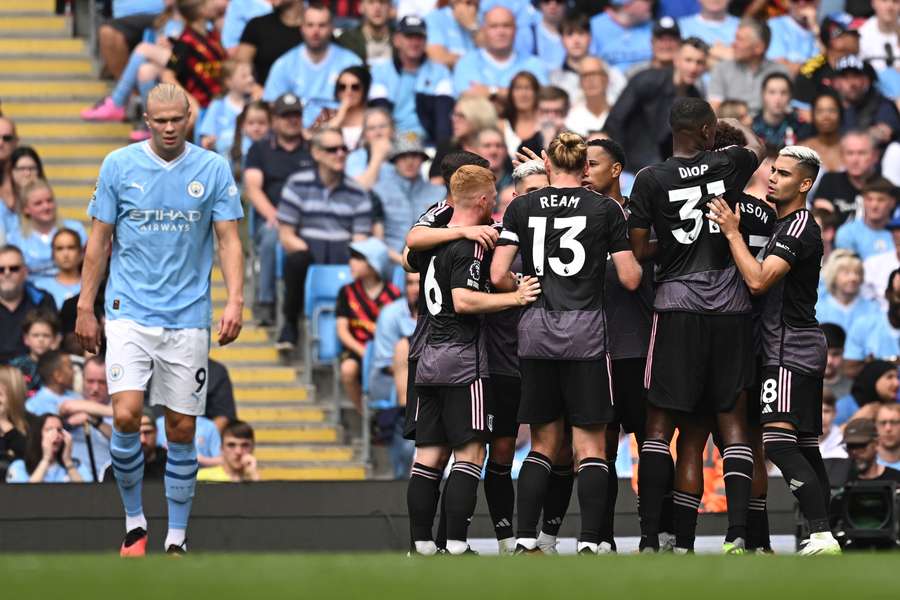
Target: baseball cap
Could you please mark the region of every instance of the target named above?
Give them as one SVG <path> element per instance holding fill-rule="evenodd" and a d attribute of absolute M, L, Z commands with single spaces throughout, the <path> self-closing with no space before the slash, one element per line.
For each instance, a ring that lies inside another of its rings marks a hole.
<path fill-rule="evenodd" d="M 407 15 L 400 20 L 397 27 L 397 32 L 406 35 L 417 35 L 426 36 L 426 25 L 423 19 L 414 15 Z"/>
<path fill-rule="evenodd" d="M 429 158 L 424 149 L 424 147 L 416 134 L 410 134 L 408 135 L 401 135 L 395 142 L 388 159 L 391 163 L 401 156 L 411 154 L 421 155 L 425 159 Z"/>
<path fill-rule="evenodd" d="M 282 116 L 294 113 L 303 113 L 303 108 L 302 103 L 299 97 L 292 93 L 288 92 L 281 95 L 276 99 L 273 105 L 273 113 L 278 116 Z"/>
<path fill-rule="evenodd" d="M 823 45 L 827 47 L 830 41 L 844 34 L 848 33 L 859 37 L 859 33 L 856 22 L 852 16 L 846 13 L 833 13 L 824 18 L 820 27 L 820 37 Z"/>
<path fill-rule="evenodd" d="M 661 37 L 667 35 L 673 36 L 680 39 L 681 37 L 680 29 L 676 21 L 672 17 L 664 16 L 653 23 L 652 33 L 653 37 Z"/>
<path fill-rule="evenodd" d="M 835 71 L 839 74 L 847 72 L 854 71 L 862 73 L 866 73 L 865 64 L 861 58 L 855 55 L 849 55 L 842 58 L 837 62 Z"/>
<path fill-rule="evenodd" d="M 371 237 L 364 240 L 357 241 L 350 244 L 349 248 L 352 254 L 356 254 L 363 258 L 375 271 L 380 277 L 385 282 L 390 280 L 392 265 L 389 257 L 387 245 L 379 238 Z"/>
<path fill-rule="evenodd" d="M 849 421 L 845 427 L 843 436 L 845 444 L 852 445 L 861 445 L 869 443 L 877 438 L 877 433 L 873 419 L 858 418 Z"/>

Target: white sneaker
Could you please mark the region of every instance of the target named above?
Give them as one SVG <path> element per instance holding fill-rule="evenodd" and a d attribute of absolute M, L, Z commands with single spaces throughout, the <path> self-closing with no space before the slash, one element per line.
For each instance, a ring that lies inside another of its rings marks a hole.
<path fill-rule="evenodd" d="M 537 540 L 537 547 L 546 555 L 558 555 L 557 547 L 558 543 L 557 536 L 552 536 L 541 532 Z"/>
<path fill-rule="evenodd" d="M 597 554 L 616 554 L 616 551 L 609 542 L 601 542 L 598 547 Z"/>
<path fill-rule="evenodd" d="M 659 553 L 665 553 L 672 552 L 675 546 L 676 538 L 674 534 L 666 532 L 660 532 L 658 536 L 659 542 Z"/>
<path fill-rule="evenodd" d="M 516 538 L 506 538 L 498 540 L 498 545 L 499 555 L 513 555 L 516 548 L 517 542 Z"/>
<path fill-rule="evenodd" d="M 415 554 L 422 556 L 433 556 L 438 553 L 438 549 L 436 545 L 433 541 L 417 541 L 414 543 L 415 549 Z"/>
<path fill-rule="evenodd" d="M 598 552 L 598 544 L 591 543 L 587 542 L 579 542 L 577 545 L 577 555 L 596 555 Z"/>
<path fill-rule="evenodd" d="M 840 555 L 842 552 L 840 545 L 830 532 L 826 532 L 812 533 L 807 544 L 799 551 L 799 555 L 803 556 L 824 555 Z"/>

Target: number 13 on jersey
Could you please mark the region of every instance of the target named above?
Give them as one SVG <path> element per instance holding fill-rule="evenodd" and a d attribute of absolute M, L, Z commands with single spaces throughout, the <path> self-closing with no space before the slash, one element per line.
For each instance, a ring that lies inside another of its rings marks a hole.
<path fill-rule="evenodd" d="M 574 257 L 568 262 L 563 262 L 560 258 L 552 256 L 547 259 L 547 264 L 554 273 L 563 277 L 570 277 L 578 274 L 584 266 L 586 255 L 584 245 L 576 238 L 586 227 L 586 216 L 552 218 L 552 227 L 556 230 L 565 229 L 559 242 L 559 248 L 571 251 Z M 532 260 L 536 276 L 543 276 L 547 227 L 547 217 L 530 216 L 528 220 L 528 227 L 534 230 L 532 253 Z"/>

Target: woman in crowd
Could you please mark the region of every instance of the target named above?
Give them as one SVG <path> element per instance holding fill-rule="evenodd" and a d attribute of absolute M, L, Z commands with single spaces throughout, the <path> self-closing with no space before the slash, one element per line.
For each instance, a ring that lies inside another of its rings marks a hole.
<path fill-rule="evenodd" d="M 509 87 L 509 99 L 505 113 L 506 117 L 503 121 L 503 132 L 509 157 L 514 156 L 521 145 L 538 150 L 542 147 L 537 115 L 538 93 L 540 86 L 538 80 L 532 73 L 523 71 L 514 76 Z"/>
<path fill-rule="evenodd" d="M 61 226 L 76 231 L 83 245 L 88 237 L 83 226 L 79 221 L 68 220 L 58 221 L 57 208 L 52 190 L 49 184 L 43 180 L 37 180 L 25 186 L 19 197 L 21 218 L 19 228 L 8 234 L 7 241 L 20 248 L 23 253 L 30 277 L 36 279 L 55 276 L 57 271 L 53 262 L 52 239 Z"/>
<path fill-rule="evenodd" d="M 26 391 L 25 381 L 21 372 L 14 367 L 7 365 L 0 365 L 0 478 L 5 479 L 5 474 L 8 467 L 13 461 L 24 458 L 28 428 L 24 407 Z"/>
<path fill-rule="evenodd" d="M 452 139 L 438 147 L 429 171 L 429 176 L 433 183 L 444 185 L 440 170 L 440 163 L 445 155 L 464 149 L 464 144 L 472 144 L 475 134 L 485 128 L 498 126 L 498 116 L 493 104 L 487 99 L 481 96 L 465 95 L 458 99 L 451 116 L 452 132 Z"/>
<path fill-rule="evenodd" d="M 371 85 L 371 76 L 368 68 L 361 66 L 352 66 L 343 70 L 336 79 L 334 95 L 340 106 L 336 109 L 326 109 L 321 112 L 319 119 L 327 123 L 328 127 L 341 129 L 346 146 L 352 151 L 358 147 L 362 134 L 368 96 Z"/>
<path fill-rule="evenodd" d="M 13 151 L 9 158 L 11 187 L 14 198 L 18 198 L 26 185 L 38 179 L 46 179 L 40 157 L 32 147 L 26 146 L 20 146 Z M 15 230 L 19 227 L 20 219 L 15 202 L 9 210 L 4 204 L 0 209 L 7 234 Z"/>
<path fill-rule="evenodd" d="M 37 418 L 33 429 L 27 437 L 24 458 L 13 462 L 7 472 L 7 483 L 58 483 L 92 481 L 92 475 L 85 465 L 77 465 L 72 456 L 73 441 L 71 434 L 64 429 L 62 419 L 55 414 L 47 413 Z"/>
<path fill-rule="evenodd" d="M 61 228 L 54 235 L 51 243 L 52 259 L 57 271 L 56 276 L 39 279 L 35 284 L 50 293 L 53 297 L 58 311 L 67 299 L 71 298 L 80 293 L 81 279 L 81 270 L 84 253 L 79 235 L 76 231 L 66 228 Z"/>
<path fill-rule="evenodd" d="M 864 278 L 863 263 L 853 252 L 843 249 L 835 249 L 822 267 L 822 276 L 827 292 L 820 296 L 816 305 L 816 315 L 819 322 L 836 324 L 849 332 L 853 324 L 857 319 L 880 312 L 880 307 L 877 301 L 864 298 L 860 295 L 861 287 Z"/>
<path fill-rule="evenodd" d="M 345 172 L 348 176 L 352 177 L 366 189 L 371 189 L 379 179 L 383 170 L 393 168 L 387 159 L 393 146 L 393 138 L 395 131 L 394 121 L 389 111 L 380 107 L 375 107 L 366 110 L 363 123 L 362 144 L 354 151 L 348 155 L 345 168 Z"/>
<path fill-rule="evenodd" d="M 851 393 L 839 399 L 836 406 L 837 412 L 834 422 L 840 426 L 854 418 L 875 419 L 880 404 L 897 403 L 897 395 L 900 384 L 896 365 L 885 361 L 877 360 L 866 364 L 855 380 L 851 389 Z"/>
<path fill-rule="evenodd" d="M 833 91 L 829 90 L 821 93 L 814 99 L 812 106 L 812 124 L 816 132 L 814 136 L 800 142 L 800 144 L 811 148 L 819 154 L 822 160 L 822 165 L 825 171 L 839 171 L 843 169 L 840 150 L 840 126 L 843 116 L 843 109 L 839 96 Z"/>
<path fill-rule="evenodd" d="M 233 141 L 229 154 L 236 181 L 241 180 L 247 152 L 253 143 L 262 139 L 268 134 L 271 124 L 271 111 L 268 103 L 260 100 L 255 100 L 247 104 L 236 120 Z"/>

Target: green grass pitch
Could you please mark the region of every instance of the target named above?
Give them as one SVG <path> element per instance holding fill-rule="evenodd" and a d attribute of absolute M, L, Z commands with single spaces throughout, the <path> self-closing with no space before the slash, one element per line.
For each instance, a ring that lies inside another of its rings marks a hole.
<path fill-rule="evenodd" d="M 112 555 L 0 555 L 0 587 L 4 599 L 56 598 L 184 600 L 299 598 L 317 600 L 328 598 L 359 598 L 383 600 L 411 600 L 507 598 L 644 600 L 697 600 L 701 598 L 761 600 L 843 598 L 850 600 L 875 598 L 900 599 L 900 554 L 861 554 L 839 557 L 754 556 L 740 557 L 708 556 L 494 557 L 448 557 L 410 559 L 393 554 L 194 554 L 179 559 L 159 555 L 125 561 Z"/>

